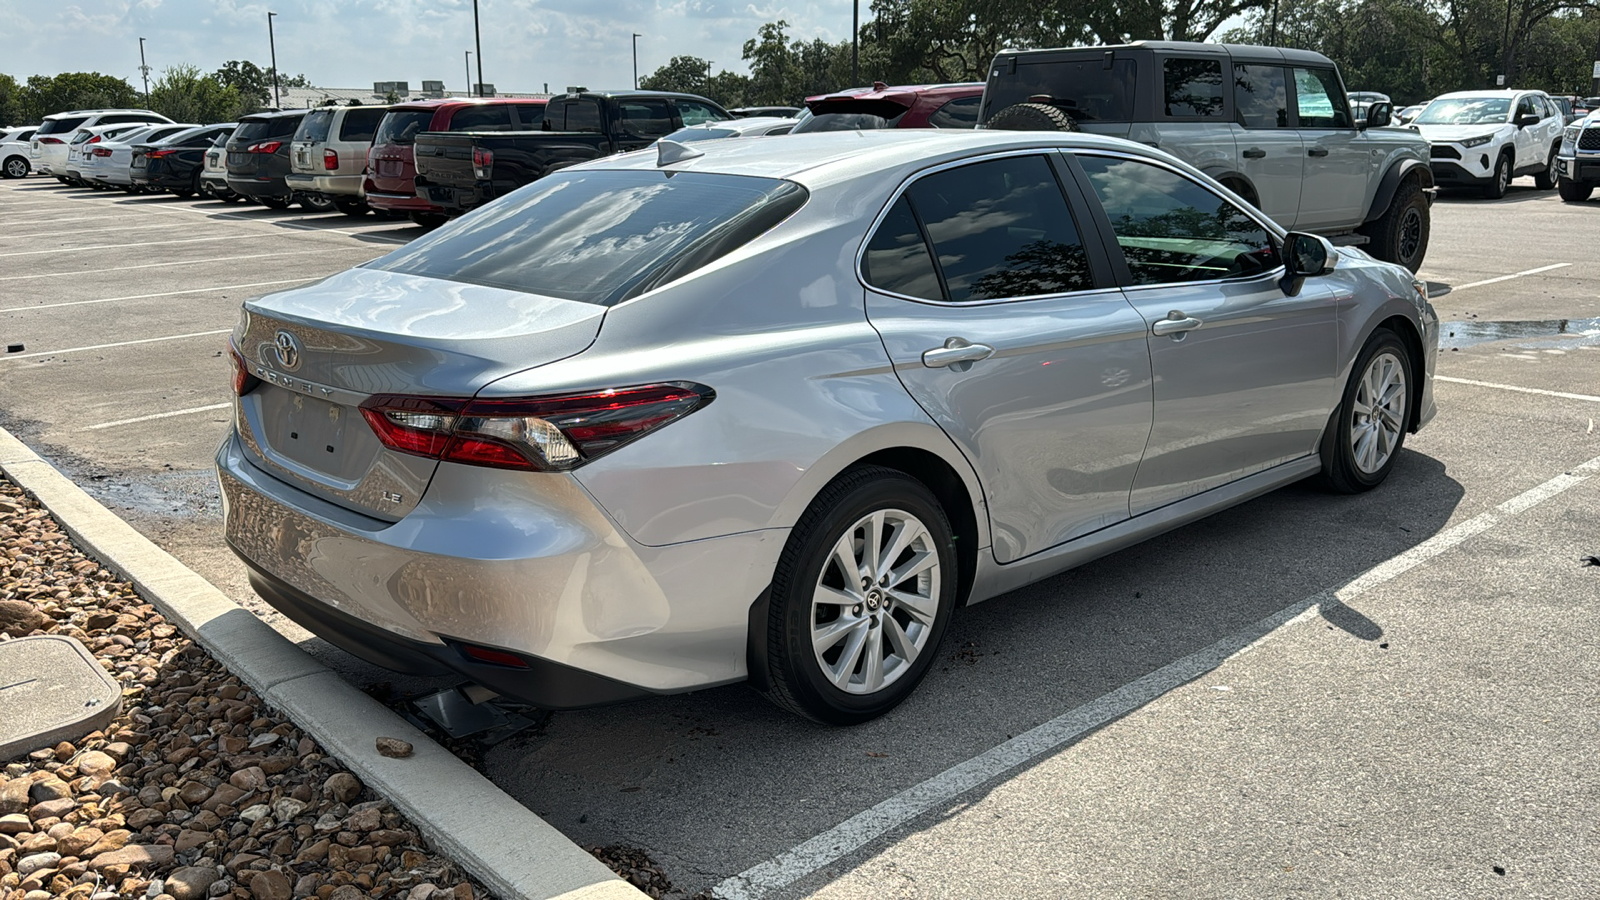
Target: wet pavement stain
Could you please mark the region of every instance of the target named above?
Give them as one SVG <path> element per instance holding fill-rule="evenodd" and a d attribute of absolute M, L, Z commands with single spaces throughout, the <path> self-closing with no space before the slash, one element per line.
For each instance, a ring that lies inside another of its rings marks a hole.
<path fill-rule="evenodd" d="M 1482 321 L 1478 320 L 1441 322 L 1439 346 L 1443 348 L 1459 348 L 1492 342 L 1521 339 L 1540 339 L 1537 347 L 1556 348 L 1584 345 L 1600 345 L 1600 318 L 1517 321 Z M 1552 338 L 1566 338 L 1562 341 L 1550 342 Z"/>

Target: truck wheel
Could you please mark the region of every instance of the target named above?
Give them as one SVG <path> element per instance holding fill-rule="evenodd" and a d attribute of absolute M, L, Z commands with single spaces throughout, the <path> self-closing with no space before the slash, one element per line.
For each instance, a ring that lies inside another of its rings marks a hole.
<path fill-rule="evenodd" d="M 1556 187 L 1559 178 L 1558 162 L 1557 157 L 1559 145 L 1553 145 L 1550 150 L 1546 168 L 1535 176 L 1536 187 L 1540 190 L 1550 190 Z"/>
<path fill-rule="evenodd" d="M 1430 211 L 1426 196 L 1417 181 L 1408 179 L 1398 188 L 1389 208 L 1381 218 L 1367 226 L 1364 230 L 1370 240 L 1370 253 L 1379 259 L 1404 266 L 1414 273 L 1419 270 L 1428 246 L 1431 228 Z"/>
<path fill-rule="evenodd" d="M 1582 202 L 1588 200 L 1594 189 L 1594 185 L 1563 178 L 1558 181 L 1557 187 L 1560 198 L 1566 202 Z"/>
<path fill-rule="evenodd" d="M 1001 110 L 984 123 L 984 127 L 991 130 L 1074 132 L 1080 131 L 1075 121 L 1063 111 L 1049 104 L 1029 102 L 1012 105 Z"/>
<path fill-rule="evenodd" d="M 1502 154 L 1496 161 L 1495 168 L 1490 183 L 1483 188 L 1483 196 L 1488 199 L 1500 199 L 1506 194 L 1513 177 L 1513 162 L 1511 154 Z"/>

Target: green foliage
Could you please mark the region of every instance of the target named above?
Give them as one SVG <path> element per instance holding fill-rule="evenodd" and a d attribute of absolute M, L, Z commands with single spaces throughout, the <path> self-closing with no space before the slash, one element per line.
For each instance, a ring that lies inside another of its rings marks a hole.
<path fill-rule="evenodd" d="M 20 96 L 20 101 L 15 101 L 19 118 L 26 123 L 37 123 L 46 115 L 76 109 L 137 107 L 141 105 L 141 96 L 125 79 L 98 73 L 63 73 L 56 76 L 32 76 L 14 93 Z M 8 77 L 12 85 L 17 84 Z"/>
<path fill-rule="evenodd" d="M 797 40 L 791 42 L 785 32 L 789 25 L 785 20 L 760 26 L 758 38 L 745 41 L 742 56 L 752 69 L 745 103 L 753 105 L 783 104 L 799 106 L 805 97 L 839 90 L 850 85 L 851 63 L 849 41 L 831 44 L 818 38 L 808 42 Z"/>
<path fill-rule="evenodd" d="M 709 61 L 693 56 L 675 56 L 664 66 L 640 80 L 640 89 L 691 93 L 707 96 L 711 65 Z"/>
<path fill-rule="evenodd" d="M 25 88 L 10 75 L 0 74 L 0 125 L 12 126 L 37 123 L 37 119 L 33 117 L 27 101 Z"/>
<path fill-rule="evenodd" d="M 213 74 L 216 80 L 225 86 L 231 87 L 238 91 L 241 97 L 256 102 L 252 112 L 272 102 L 272 75 L 270 67 L 262 68 L 249 61 L 232 60 L 227 62 Z M 288 76 L 279 71 L 278 84 L 280 88 L 310 88 L 315 86 L 304 74 Z"/>
<path fill-rule="evenodd" d="M 202 124 L 234 121 L 259 105 L 242 97 L 236 88 L 222 83 L 213 75 L 203 75 L 197 66 L 179 65 L 165 69 L 161 77 L 152 87 L 150 95 L 150 108 L 177 122 L 188 122 Z"/>

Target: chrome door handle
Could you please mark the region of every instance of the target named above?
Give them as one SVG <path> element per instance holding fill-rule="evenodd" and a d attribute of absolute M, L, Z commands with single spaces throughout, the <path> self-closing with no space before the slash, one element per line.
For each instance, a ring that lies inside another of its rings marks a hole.
<path fill-rule="evenodd" d="M 1186 332 L 1200 328 L 1204 324 L 1201 320 L 1189 316 L 1178 310 L 1171 310 L 1166 318 L 1154 322 L 1151 327 L 1152 333 L 1158 336 L 1169 335 L 1177 335 L 1181 337 Z"/>
<path fill-rule="evenodd" d="M 952 337 L 947 339 L 942 347 L 925 351 L 921 357 L 924 365 L 931 368 L 947 367 L 953 364 L 974 362 L 986 359 L 994 354 L 994 347 L 982 344 L 973 344 L 960 337 Z"/>

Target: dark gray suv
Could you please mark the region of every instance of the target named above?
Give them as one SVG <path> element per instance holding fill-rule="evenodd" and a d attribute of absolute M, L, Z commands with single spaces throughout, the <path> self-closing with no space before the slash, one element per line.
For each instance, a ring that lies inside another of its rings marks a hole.
<path fill-rule="evenodd" d="M 308 110 L 291 111 L 250 115 L 241 118 L 226 147 L 227 184 L 235 193 L 275 209 L 286 209 L 293 200 L 293 192 L 286 182 L 291 169 L 290 155 L 292 138 Z"/>

